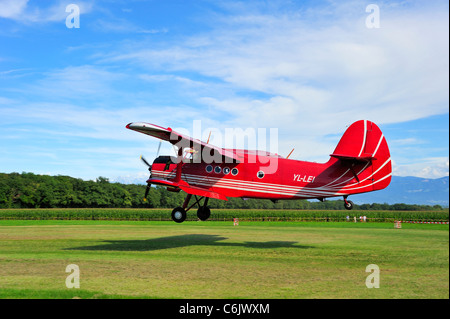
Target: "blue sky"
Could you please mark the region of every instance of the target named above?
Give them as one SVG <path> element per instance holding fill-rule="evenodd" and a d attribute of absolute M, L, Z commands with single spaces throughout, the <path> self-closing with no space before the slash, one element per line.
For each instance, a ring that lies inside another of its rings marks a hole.
<path fill-rule="evenodd" d="M 67 175 L 87 179 L 103 176 L 119 181 L 145 179 L 148 172 L 139 160 L 141 153 L 150 160 L 156 155 L 158 140 L 124 129 L 127 122 L 142 121 L 193 132 L 194 121 L 201 121 L 201 138 L 206 141 L 209 131 L 224 133 L 227 128 L 278 128 L 278 153 L 286 156 L 295 147 L 291 158 L 321 162 L 326 161 L 345 129 L 353 122 L 360 119 L 372 120 L 380 126 L 390 146 L 395 175 L 436 178 L 449 175 L 449 66 L 448 1 L 132 1 L 66 1 L 0 0 L 0 172 L 33 172 L 38 174 Z M 66 6 L 72 2 L 80 8 L 80 28 L 66 28 Z M 376 4 L 380 11 L 379 28 L 368 28 L 366 6 Z M 211 142 L 228 147 L 227 142 L 212 137 Z M 161 153 L 171 152 L 170 145 L 163 145 Z"/>

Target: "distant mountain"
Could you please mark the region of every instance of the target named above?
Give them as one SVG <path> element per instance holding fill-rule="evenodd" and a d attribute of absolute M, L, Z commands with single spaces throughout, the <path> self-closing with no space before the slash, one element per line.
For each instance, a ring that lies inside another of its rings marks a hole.
<path fill-rule="evenodd" d="M 449 206 L 449 176 L 436 179 L 430 179 L 415 177 L 406 177 L 392 176 L 391 184 L 385 189 L 379 191 L 351 196 L 350 197 L 353 202 L 357 204 L 372 203 L 383 203 L 392 204 L 399 203 L 423 205 L 439 205 L 447 207 Z"/>

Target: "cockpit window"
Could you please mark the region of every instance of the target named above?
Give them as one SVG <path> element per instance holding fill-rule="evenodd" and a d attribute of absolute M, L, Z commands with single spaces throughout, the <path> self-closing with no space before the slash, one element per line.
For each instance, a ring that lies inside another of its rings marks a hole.
<path fill-rule="evenodd" d="M 161 156 L 157 157 L 154 161 L 154 163 L 168 163 L 166 162 L 171 161 L 171 156 Z"/>

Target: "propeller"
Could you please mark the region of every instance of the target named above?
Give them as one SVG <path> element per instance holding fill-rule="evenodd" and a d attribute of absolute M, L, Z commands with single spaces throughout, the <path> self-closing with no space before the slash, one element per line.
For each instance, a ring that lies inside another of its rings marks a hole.
<path fill-rule="evenodd" d="M 149 171 L 151 171 L 151 169 L 152 165 L 148 163 L 148 162 L 141 154 L 140 159 L 149 167 Z"/>
<path fill-rule="evenodd" d="M 141 154 L 140 158 L 144 164 L 146 164 L 148 167 L 149 172 L 151 173 L 152 166 Z M 148 183 L 146 189 L 144 197 L 144 202 L 147 201 L 147 196 L 149 192 L 151 185 L 152 184 Z"/>
<path fill-rule="evenodd" d="M 157 158 L 159 155 L 160 150 L 162 142 L 160 139 L 157 151 L 156 156 Z"/>
<path fill-rule="evenodd" d="M 140 158 L 144 164 L 148 166 L 148 169 L 151 174 L 152 165 L 141 155 Z M 152 184 L 148 183 L 146 189 L 143 201 L 147 201 L 147 197 Z M 159 155 L 160 150 L 161 146 L 161 142 L 163 141 L 160 141 L 158 147 L 156 155 L 157 158 Z"/>
<path fill-rule="evenodd" d="M 151 186 L 148 182 L 146 189 L 144 197 L 143 201 L 144 200 L 145 203 L 147 201 L 147 197 L 150 189 L 151 187 Z"/>

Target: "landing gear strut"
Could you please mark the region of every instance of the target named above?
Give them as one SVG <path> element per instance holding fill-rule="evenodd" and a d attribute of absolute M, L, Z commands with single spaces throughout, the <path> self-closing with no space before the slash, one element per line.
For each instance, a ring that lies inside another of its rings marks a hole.
<path fill-rule="evenodd" d="M 187 213 L 193 206 L 198 205 L 197 216 L 200 220 L 205 221 L 210 217 L 210 208 L 207 206 L 209 198 L 203 196 L 199 198 L 194 194 L 196 201 L 192 205 L 188 207 L 190 201 L 193 194 L 187 194 L 186 198 L 183 204 L 183 207 L 178 207 L 173 210 L 171 216 L 174 221 L 178 223 L 182 223 L 187 217 Z M 204 205 L 200 205 L 200 201 L 205 198 L 203 204 Z"/>
<path fill-rule="evenodd" d="M 347 199 L 348 196 L 344 196 L 344 207 L 348 210 L 354 209 L 353 208 L 354 205 L 352 201 L 348 200 Z"/>

